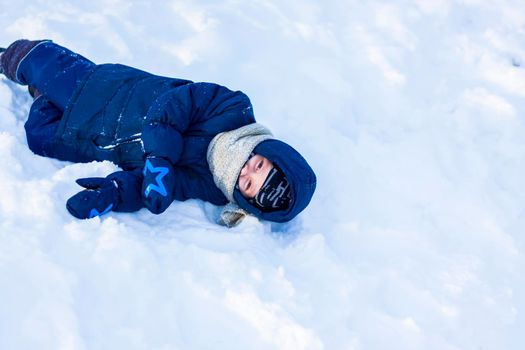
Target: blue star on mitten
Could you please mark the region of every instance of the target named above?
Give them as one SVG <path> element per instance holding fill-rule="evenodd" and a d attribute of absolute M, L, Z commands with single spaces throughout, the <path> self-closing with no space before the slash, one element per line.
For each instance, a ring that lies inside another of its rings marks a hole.
<path fill-rule="evenodd" d="M 173 167 L 169 161 L 159 157 L 148 157 L 146 160 L 143 172 L 144 178 L 142 188 L 142 192 L 144 204 L 152 213 L 159 214 L 165 211 L 169 206 L 173 200 L 173 191 L 175 184 Z"/>

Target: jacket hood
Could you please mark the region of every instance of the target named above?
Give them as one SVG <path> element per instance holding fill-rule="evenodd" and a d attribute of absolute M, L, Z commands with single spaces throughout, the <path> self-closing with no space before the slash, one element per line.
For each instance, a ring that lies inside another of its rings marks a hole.
<path fill-rule="evenodd" d="M 291 189 L 292 199 L 290 205 L 287 209 L 270 212 L 263 212 L 248 202 L 237 189 L 234 192 L 234 198 L 238 205 L 249 213 L 259 218 L 270 221 L 277 222 L 286 222 L 291 220 L 301 212 L 310 202 L 316 187 L 316 177 L 314 172 L 305 159 L 291 146 L 281 141 L 274 139 L 270 139 L 261 142 L 255 147 L 254 152 L 263 156 L 269 159 L 281 169 L 289 182 Z"/>

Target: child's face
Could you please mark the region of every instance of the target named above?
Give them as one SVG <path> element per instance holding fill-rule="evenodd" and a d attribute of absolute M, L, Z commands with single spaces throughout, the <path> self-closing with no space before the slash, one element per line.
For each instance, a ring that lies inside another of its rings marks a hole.
<path fill-rule="evenodd" d="M 244 197 L 250 199 L 255 196 L 264 183 L 270 171 L 274 167 L 271 161 L 260 155 L 256 154 L 248 160 L 240 171 L 238 182 L 239 190 Z"/>

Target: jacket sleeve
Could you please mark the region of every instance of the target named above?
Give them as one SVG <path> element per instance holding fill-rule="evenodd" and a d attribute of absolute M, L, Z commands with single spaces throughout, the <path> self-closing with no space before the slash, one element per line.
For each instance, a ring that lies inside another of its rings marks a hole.
<path fill-rule="evenodd" d="M 213 184 L 212 180 L 204 176 L 193 170 L 186 168 L 177 167 L 174 169 L 175 187 L 170 195 L 171 198 L 181 201 L 194 198 L 201 199 L 217 205 L 223 205 L 228 202 L 220 190 Z M 145 207 L 142 190 L 143 180 L 143 173 L 141 169 L 126 171 L 118 171 L 106 176 L 117 184 L 118 196 L 117 203 L 112 210 L 118 212 L 135 212 Z"/>
<path fill-rule="evenodd" d="M 220 190 L 213 184 L 212 180 L 191 169 L 187 168 L 176 167 L 174 169 L 175 187 L 169 195 L 172 200 L 184 201 L 188 199 L 201 199 L 217 205 L 223 205 L 228 202 Z M 118 192 L 118 198 L 117 203 L 112 210 L 118 212 L 135 212 L 145 207 L 142 188 L 143 182 L 143 176 L 141 168 L 129 171 L 117 171 L 107 176 L 107 178 L 113 181 L 117 184 Z"/>
<path fill-rule="evenodd" d="M 158 98 L 148 111 L 142 137 L 146 157 L 161 157 L 169 160 L 172 164 L 176 165 L 183 151 L 183 136 L 189 129 L 197 130 L 209 135 L 237 128 L 246 124 L 254 122 L 252 107 L 249 98 L 243 93 L 239 91 L 232 91 L 225 87 L 211 83 L 190 83 L 171 90 Z"/>
<path fill-rule="evenodd" d="M 179 201 L 183 201 L 189 199 L 200 199 L 216 205 L 225 205 L 228 201 L 221 191 L 215 185 L 212 178 L 204 175 L 190 168 L 182 167 L 174 167 L 175 184 L 173 190 L 173 198 Z"/>
<path fill-rule="evenodd" d="M 120 212 L 134 212 L 139 210 L 144 207 L 141 190 L 142 188 L 143 177 L 141 169 L 136 169 L 129 171 L 117 171 L 107 176 L 107 178 L 113 181 L 117 184 L 118 192 L 118 200 L 116 205 L 113 209 L 113 211 Z"/>

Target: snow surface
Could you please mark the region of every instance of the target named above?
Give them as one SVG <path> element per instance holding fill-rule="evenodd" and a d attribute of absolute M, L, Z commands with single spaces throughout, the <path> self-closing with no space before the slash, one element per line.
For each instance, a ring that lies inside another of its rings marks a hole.
<path fill-rule="evenodd" d="M 117 168 L 109 163 L 73 164 L 35 156 L 27 148 L 22 124 L 31 102 L 23 89 L 0 80 L 0 349 L 524 349 L 525 317 L 525 2 L 516 0 L 294 1 L 262 0 L 196 1 L 52 0 L 24 1 L 0 0 L 1 46 L 19 38 L 50 38 L 98 62 L 119 62 L 164 75 L 215 82 L 246 92 L 252 99 L 257 119 L 302 152 L 318 173 L 318 190 L 309 208 L 292 223 L 277 225 L 251 218 L 233 230 L 218 226 L 212 221 L 219 209 L 197 200 L 175 203 L 160 217 L 143 210 L 134 214 L 113 214 L 85 221 L 76 220 L 65 211 L 65 200 L 79 190 L 75 178 L 108 174 Z"/>

